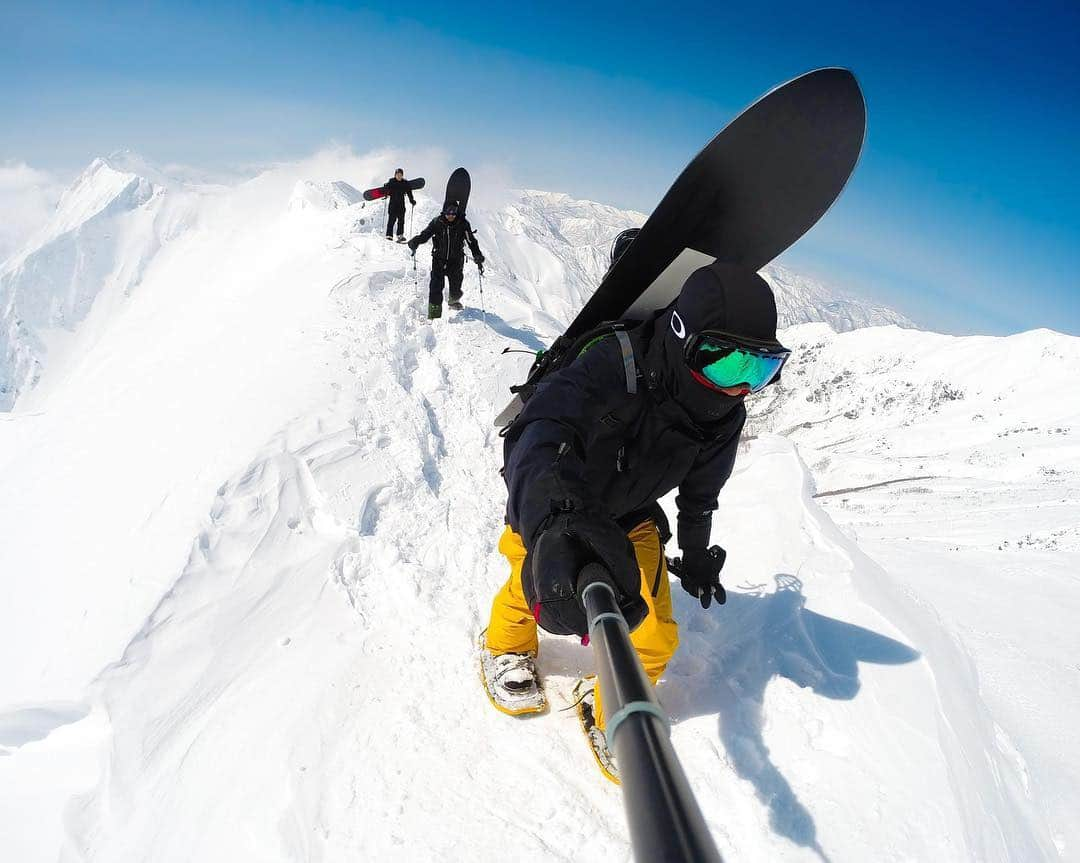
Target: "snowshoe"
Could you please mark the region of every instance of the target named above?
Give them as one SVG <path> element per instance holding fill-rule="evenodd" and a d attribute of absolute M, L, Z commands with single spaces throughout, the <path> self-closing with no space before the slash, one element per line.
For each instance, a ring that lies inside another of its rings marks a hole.
<path fill-rule="evenodd" d="M 396 242 L 400 244 L 403 244 L 407 242 L 405 237 L 403 236 L 399 236 L 396 238 Z"/>
<path fill-rule="evenodd" d="M 597 727 L 595 720 L 595 679 L 582 679 L 575 688 L 574 696 L 577 700 L 577 710 L 582 730 L 598 767 L 605 778 L 616 784 L 621 784 L 613 754 L 609 751 L 604 731 Z"/>
<path fill-rule="evenodd" d="M 540 713 L 546 711 L 547 703 L 535 665 L 535 655 L 531 653 L 522 654 L 510 653 L 495 655 L 486 647 L 485 636 L 481 634 L 479 643 L 481 679 L 486 693 L 492 705 L 501 712 L 513 716 Z"/>
<path fill-rule="evenodd" d="M 451 299 L 448 303 L 448 308 L 458 311 L 463 310 L 463 306 L 460 300 Z"/>
<path fill-rule="evenodd" d="M 442 305 L 429 302 L 427 314 L 427 319 L 432 320 L 441 318 L 442 314 Z"/>

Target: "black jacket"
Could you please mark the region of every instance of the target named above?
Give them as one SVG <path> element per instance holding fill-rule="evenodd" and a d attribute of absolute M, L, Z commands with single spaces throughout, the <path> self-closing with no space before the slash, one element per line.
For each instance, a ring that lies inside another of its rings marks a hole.
<path fill-rule="evenodd" d="M 573 506 L 609 515 L 628 530 L 655 511 L 657 499 L 677 487 L 679 545 L 684 549 L 708 546 L 718 493 L 730 476 L 746 414 L 741 400 L 732 400 L 721 416 L 714 417 L 704 426 L 695 421 L 673 394 L 678 382 L 666 369 L 662 339 L 652 340 L 653 328 L 666 325 L 667 316 L 646 323 L 630 333 L 639 375 L 636 395 L 628 392 L 622 352 L 615 336 L 605 337 L 568 366 L 543 379 L 507 433 L 504 448 L 504 475 L 508 490 L 507 520 L 529 549 L 552 510 L 569 500 Z"/>
<path fill-rule="evenodd" d="M 405 207 L 405 197 L 407 196 L 410 204 L 415 205 L 415 201 L 408 181 L 404 179 L 400 180 L 392 178 L 385 183 L 383 188 L 387 191 L 389 198 L 389 209 L 396 211 L 404 211 Z"/>
<path fill-rule="evenodd" d="M 464 243 L 468 242 L 473 258 L 478 264 L 482 264 L 484 259 L 468 220 L 463 217 L 457 217 L 452 224 L 441 215 L 431 221 L 427 227 L 409 242 L 410 248 L 414 249 L 432 239 L 433 244 L 432 256 L 434 261 L 445 263 L 455 263 L 462 262 L 464 258 Z"/>

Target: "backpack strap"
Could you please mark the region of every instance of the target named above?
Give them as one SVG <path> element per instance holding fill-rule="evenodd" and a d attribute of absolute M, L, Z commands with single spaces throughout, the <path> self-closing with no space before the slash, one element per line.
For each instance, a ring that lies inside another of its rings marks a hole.
<path fill-rule="evenodd" d="M 622 354 L 626 379 L 627 392 L 630 394 L 637 394 L 637 373 L 632 344 L 629 336 L 624 329 L 619 328 L 614 331 L 619 343 Z"/>

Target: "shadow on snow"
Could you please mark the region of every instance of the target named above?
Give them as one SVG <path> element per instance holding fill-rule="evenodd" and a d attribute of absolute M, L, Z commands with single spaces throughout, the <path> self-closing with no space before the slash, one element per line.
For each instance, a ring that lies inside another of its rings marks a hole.
<path fill-rule="evenodd" d="M 814 819 L 773 762 L 763 737 L 763 699 L 768 684 L 775 678 L 784 678 L 829 699 L 852 700 L 860 690 L 859 662 L 893 665 L 909 663 L 920 657 L 918 652 L 899 642 L 861 627 L 806 610 L 801 581 L 791 574 L 776 575 L 776 592 L 729 593 L 725 607 L 703 611 L 694 600 L 673 585 L 674 616 L 682 621 L 681 646 L 657 692 L 674 723 L 696 716 L 717 715 L 719 736 L 734 772 L 754 786 L 757 797 L 769 810 L 770 825 L 777 834 L 828 859 L 818 841 Z"/>
<path fill-rule="evenodd" d="M 529 350 L 534 351 L 546 349 L 547 345 L 542 341 L 535 331 L 526 327 L 515 327 L 511 325 L 495 313 L 488 311 L 486 315 L 486 324 L 503 338 L 515 340 Z M 484 321 L 484 314 L 478 308 L 467 307 L 455 316 L 458 321 Z"/>

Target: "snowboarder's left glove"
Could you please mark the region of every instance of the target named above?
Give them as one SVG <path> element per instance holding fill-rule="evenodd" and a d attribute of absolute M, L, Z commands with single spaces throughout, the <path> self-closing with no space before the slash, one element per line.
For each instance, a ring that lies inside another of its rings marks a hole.
<path fill-rule="evenodd" d="M 608 572 L 616 589 L 618 604 L 632 631 L 647 617 L 648 609 L 640 594 L 641 577 L 633 547 L 623 529 L 610 518 L 579 511 L 558 513 L 539 534 L 526 558 L 522 571 L 522 588 L 530 609 L 541 627 L 552 634 L 585 636 L 588 631 L 586 615 L 576 591 L 579 574 L 589 563 L 600 563 Z"/>
<path fill-rule="evenodd" d="M 410 239 L 407 244 L 408 247 L 413 255 L 415 255 L 417 248 L 417 244 L 415 243 L 415 239 Z"/>
<path fill-rule="evenodd" d="M 720 582 L 719 575 L 726 559 L 726 552 L 722 547 L 715 545 L 707 549 L 683 549 L 683 559 L 676 558 L 670 562 L 671 571 L 678 577 L 684 590 L 692 596 L 699 599 L 703 609 L 709 608 L 714 595 L 718 604 L 723 605 L 726 601 L 726 591 Z"/>
<path fill-rule="evenodd" d="M 480 275 L 484 275 L 484 266 L 482 260 L 478 260 L 477 263 L 478 271 Z"/>

